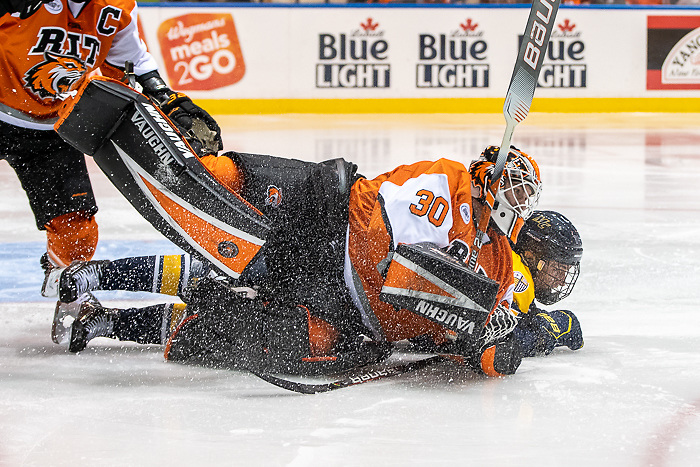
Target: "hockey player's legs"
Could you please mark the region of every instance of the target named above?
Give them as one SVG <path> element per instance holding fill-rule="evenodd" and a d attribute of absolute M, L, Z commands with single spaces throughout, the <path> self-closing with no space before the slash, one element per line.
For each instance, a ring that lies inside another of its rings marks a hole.
<path fill-rule="evenodd" d="M 187 313 L 185 304 L 162 304 L 139 308 L 117 309 L 104 307 L 86 302 L 82 304 L 79 314 L 72 326 L 69 345 L 69 351 L 78 352 L 84 349 L 91 340 L 97 337 L 105 337 L 145 344 L 161 344 L 167 341 L 172 333 L 185 318 Z"/>
<path fill-rule="evenodd" d="M 237 193 L 240 193 L 243 187 L 243 177 L 239 169 L 230 157 L 224 156 L 217 157 L 213 155 L 206 155 L 206 156 L 199 158 L 200 162 L 214 175 L 219 182 L 231 190 Z"/>
<path fill-rule="evenodd" d="M 75 260 L 89 260 L 93 256 L 97 242 L 98 230 L 93 215 L 98 211 L 83 155 L 60 139 L 55 132 L 26 129 L 17 127 L 0 122 L 0 127 L 3 135 L 2 152 L 16 173 L 29 200 L 39 230 L 47 230 L 47 248 L 52 260 L 58 265 L 66 265 Z"/>
<path fill-rule="evenodd" d="M 58 268 L 48 271 L 42 289 L 42 294 L 47 297 L 55 297 L 64 302 L 73 302 L 87 292 L 98 290 L 142 291 L 182 297 L 187 287 L 210 272 L 209 266 L 188 255 L 154 255 L 119 259 L 111 261 L 95 261 L 75 262 L 66 268 Z"/>
<path fill-rule="evenodd" d="M 300 214 L 305 217 L 321 210 L 323 215 L 335 212 L 336 209 L 347 210 L 347 197 L 355 176 L 356 166 L 340 159 L 317 163 L 257 154 L 227 153 L 241 172 L 244 180 L 241 194 L 245 199 L 274 220 L 284 214 L 296 217 Z"/>

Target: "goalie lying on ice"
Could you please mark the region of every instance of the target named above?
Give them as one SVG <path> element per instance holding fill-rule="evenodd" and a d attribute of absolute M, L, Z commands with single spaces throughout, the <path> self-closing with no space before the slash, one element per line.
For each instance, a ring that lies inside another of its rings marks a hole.
<path fill-rule="evenodd" d="M 132 258 L 100 262 L 82 262 L 48 272 L 44 290 L 55 290 L 61 302 L 84 301 L 70 334 L 71 351 L 81 351 L 90 339 L 99 335 L 152 343 L 167 343 L 165 354 L 168 360 L 259 371 L 298 374 L 327 374 L 383 360 L 389 353 L 393 342 L 424 335 L 450 353 L 461 356 L 475 370 L 493 376 L 515 373 L 521 354 L 512 332 L 518 320 L 510 307 L 513 291 L 512 258 L 507 235 L 514 239 L 539 198 L 540 176 L 534 160 L 515 148 L 510 153 L 498 200 L 479 259 L 479 274 L 471 273 L 464 264 L 476 234 L 475 222 L 483 206 L 483 189 L 498 149 L 490 147 L 467 170 L 462 164 L 445 159 L 402 166 L 370 180 L 356 174 L 356 166 L 339 159 L 318 164 L 268 156 L 228 152 L 210 169 L 221 178 L 226 178 L 243 197 L 270 219 L 272 227 L 263 252 L 237 281 L 218 276 L 207 264 L 185 256 Z M 105 309 L 85 301 L 90 289 L 142 290 L 180 295 L 187 308 L 169 305 L 125 310 Z"/>
<path fill-rule="evenodd" d="M 110 82 L 98 81 L 86 84 L 78 105 L 56 126 L 61 136 L 90 154 L 144 217 L 174 242 L 203 256 L 206 265 L 197 273 L 187 266 L 174 282 L 165 274 L 154 275 L 168 286 L 156 291 L 181 294 L 187 304 L 186 317 L 171 334 L 155 331 L 163 321 L 152 308 L 122 312 L 94 310 L 86 303 L 72 330 L 71 349 L 77 351 L 96 335 L 112 335 L 144 342 L 167 342 L 167 359 L 267 371 L 305 374 L 330 372 L 383 359 L 394 342 L 422 335 L 462 357 L 474 368 L 490 375 L 513 374 L 521 361 L 512 333 L 518 319 L 510 307 L 513 291 L 512 261 L 509 240 L 513 241 L 540 198 L 540 173 L 534 160 L 514 147 L 510 150 L 483 241 L 475 273 L 464 265 L 478 236 L 476 225 L 487 199 L 486 189 L 499 149 L 490 146 L 467 169 L 460 163 L 443 159 L 404 165 L 370 180 L 356 174 L 356 166 L 341 159 L 317 163 L 235 152 L 198 159 L 175 140 L 167 121 L 142 95 Z M 54 290 L 64 302 L 79 299 L 92 288 L 152 289 L 140 279 L 145 264 L 156 266 L 155 258 L 133 258 L 111 262 L 81 263 L 48 271 L 44 289 L 47 296 Z M 234 233 L 233 241 L 213 240 L 201 232 Z M 87 120 L 79 115 L 95 108 L 82 102 L 99 102 L 104 109 Z M 215 220 L 204 232 L 186 224 L 203 218 Z M 141 144 L 147 133 L 158 136 L 157 150 Z M 255 287 L 257 297 L 239 297 L 239 287 Z M 226 273 L 218 280 L 205 278 L 204 269 Z M 164 158 L 169 147 L 175 152 Z"/>

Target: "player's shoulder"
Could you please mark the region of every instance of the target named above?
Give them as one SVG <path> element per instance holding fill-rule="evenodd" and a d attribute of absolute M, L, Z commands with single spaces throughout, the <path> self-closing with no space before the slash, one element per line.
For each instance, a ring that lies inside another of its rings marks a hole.
<path fill-rule="evenodd" d="M 534 299 L 534 285 L 532 275 L 529 269 L 523 262 L 521 256 L 514 252 L 512 254 L 512 262 L 514 285 L 514 297 L 520 308 L 524 313 L 527 313 L 530 305 Z"/>
<path fill-rule="evenodd" d="M 136 0 L 90 0 L 91 5 L 92 3 L 93 8 L 100 9 L 100 10 L 105 7 L 113 7 L 125 12 L 130 13 L 135 9 L 136 5 Z"/>
<path fill-rule="evenodd" d="M 432 161 L 421 161 L 411 164 L 398 167 L 393 173 L 399 173 L 410 174 L 411 179 L 423 175 L 444 175 L 450 180 L 458 181 L 469 177 L 468 169 L 460 162 L 448 159 L 442 158 Z"/>
<path fill-rule="evenodd" d="M 457 175 L 461 176 L 468 173 L 467 169 L 463 163 L 450 159 L 440 158 L 434 161 L 429 162 L 430 172 L 444 173 L 449 176 L 453 175 Z"/>

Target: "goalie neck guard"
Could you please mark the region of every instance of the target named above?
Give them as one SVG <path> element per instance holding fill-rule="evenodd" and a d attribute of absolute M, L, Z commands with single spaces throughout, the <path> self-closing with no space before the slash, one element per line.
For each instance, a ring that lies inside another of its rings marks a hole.
<path fill-rule="evenodd" d="M 518 241 L 514 247 L 514 251 L 520 255 L 532 274 L 535 285 L 535 298 L 540 302 L 546 305 L 550 305 L 559 301 L 568 296 L 572 291 L 580 272 L 580 263 L 583 252 L 583 246 L 579 233 L 573 224 L 562 214 L 552 211 L 535 211 L 531 217 L 526 221 Z"/>
<path fill-rule="evenodd" d="M 541 190 L 541 180 L 538 165 L 530 156 L 512 146 L 511 146 L 492 211 L 491 218 L 496 225 L 511 241 L 515 242 L 524 223 L 533 212 L 538 202 Z M 472 184 L 478 191 L 478 199 L 485 201 L 485 190 L 492 176 L 499 150 L 498 146 L 489 146 L 484 150 L 479 158 L 470 165 L 469 170 L 472 177 Z"/>

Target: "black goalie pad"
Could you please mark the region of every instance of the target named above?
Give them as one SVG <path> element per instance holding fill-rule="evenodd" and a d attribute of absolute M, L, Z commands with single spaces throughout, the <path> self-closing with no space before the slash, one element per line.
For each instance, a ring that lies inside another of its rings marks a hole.
<path fill-rule="evenodd" d="M 398 308 L 411 311 L 454 332 L 457 338 L 471 342 L 479 338 L 489 314 L 495 305 L 499 286 L 497 282 L 473 271 L 464 263 L 444 252 L 432 244 L 420 243 L 418 244 L 399 244 L 392 256 L 380 295 L 381 300 Z"/>
<path fill-rule="evenodd" d="M 169 119 L 145 96 L 117 81 L 99 77 L 87 81 L 80 89 L 77 97 L 70 106 L 62 111 L 62 117 L 55 125 L 56 132 L 65 140 L 84 153 L 92 156 L 100 168 L 141 215 L 166 237 L 184 250 L 204 259 L 229 277 L 238 278 L 245 268 L 259 252 L 264 244 L 269 230 L 269 220 L 237 194 L 228 190 L 201 164 L 192 149 Z"/>

